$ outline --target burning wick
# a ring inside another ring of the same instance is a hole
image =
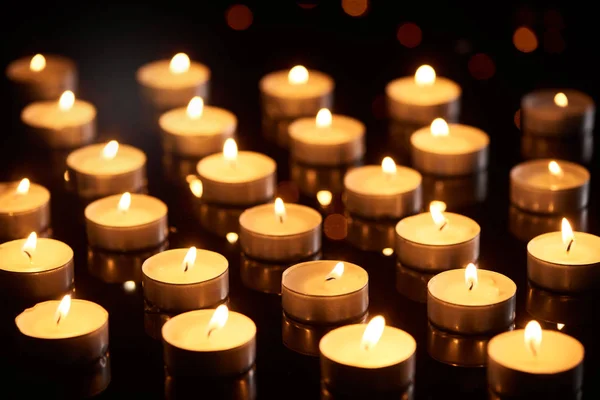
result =
[[[468,289],[470,291],[472,290],[474,286],[474,282],[472,281],[471,280],[470,285]]]
[[[448,221],[446,219],[441,226],[440,225],[439,231],[442,231],[447,225]]]
[[[573,243],[574,243],[574,239],[571,239],[569,242],[568,246],[567,247],[566,251],[568,254],[571,248]]]
[[[325,280],[326,282],[340,278],[343,275],[344,271],[344,263],[342,262],[338,262],[331,271],[326,277]]]
[[[32,263],[32,254],[27,250],[23,250],[24,253],[28,256],[30,264]]]

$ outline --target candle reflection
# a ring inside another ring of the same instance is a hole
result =
[[[545,233],[560,231],[562,226],[562,222],[563,216],[558,216],[528,213],[513,206],[509,207],[509,230],[516,238],[522,241],[527,242],[535,237]],[[583,208],[566,216],[572,225],[575,231],[584,232],[588,232],[588,208]]]
[[[148,251],[129,253],[118,253],[100,250],[89,247],[87,254],[88,259],[87,262],[88,270],[91,275],[105,283],[114,284],[125,284],[128,282],[137,283],[141,282],[142,278],[141,266],[146,259],[167,249],[169,243],[163,243],[158,247]]]
[[[378,220],[380,221],[366,219],[350,214],[346,214],[347,230],[346,240],[355,247],[364,251],[371,251],[382,252],[386,249],[392,249],[392,254],[395,243],[395,229],[396,221]]]
[[[247,400],[253,400],[257,398],[256,377],[256,367],[252,367],[249,371],[239,376],[229,378],[211,379],[176,377],[172,376],[165,367],[165,399],[170,400],[176,400],[197,399],[199,395],[199,389],[203,397],[214,399]]]
[[[441,200],[446,203],[449,209],[455,210],[467,207],[484,201],[487,196],[487,191],[488,175],[487,171],[483,171],[476,174],[465,177],[445,178],[428,175],[423,175],[423,199],[425,204],[435,199]]]
[[[584,133],[579,135],[575,135],[563,138],[542,136],[524,135],[521,138],[521,153],[524,159],[530,160],[552,158],[587,164],[591,162],[593,156],[594,146],[594,136],[590,133]]]
[[[435,276],[435,274],[428,274],[406,267],[399,263],[396,263],[396,288],[399,293],[411,300],[423,304],[427,302],[427,287],[429,280]]]

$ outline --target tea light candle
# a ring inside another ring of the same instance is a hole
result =
[[[53,300],[40,303],[24,311],[16,317],[15,322],[23,342],[20,350],[35,358],[50,362],[54,368],[58,364],[66,365],[87,364],[97,360],[105,355],[108,350],[109,342],[108,312],[98,304],[89,301],[78,299],[71,300],[71,295],[66,295],[61,301]]]
[[[418,124],[422,126],[429,124],[434,119],[439,117],[451,122],[457,121],[460,110],[460,103],[461,89],[458,84],[446,78],[436,76],[435,70],[430,65],[423,65],[417,69],[414,77],[403,77],[390,82],[386,87],[386,94],[388,105],[388,111],[392,119]]]
[[[229,311],[225,305],[221,305],[215,310],[196,310],[177,315],[166,322],[162,329],[162,333],[165,365],[170,374],[176,376],[192,376],[213,377],[232,376],[241,374],[249,370],[253,366],[256,356],[256,326],[251,319],[242,314]]]
[[[445,213],[445,203],[437,201],[432,201],[429,207],[430,212],[404,218],[396,226],[396,252],[400,263],[406,266],[427,271],[442,271],[457,268],[477,260],[479,256],[479,250],[480,226],[470,218],[455,213]]]
[[[354,264],[339,261],[309,261],[292,266],[283,273],[282,280],[282,306],[285,313],[292,318],[303,322],[315,324],[335,324],[358,319],[366,313],[369,304],[368,293],[368,274],[364,269]]]
[[[386,320],[381,316],[375,316],[366,326],[362,324],[348,325],[338,328],[326,334],[321,340],[319,346],[321,357],[321,377],[326,386],[332,389],[352,393],[360,392],[364,393],[400,391],[406,388],[413,382],[415,370],[416,348],[416,342],[410,334],[399,329],[384,325]]]
[[[68,90],[61,95],[58,101],[52,100],[34,102],[25,107],[21,114],[21,120],[34,136],[51,148],[71,148],[78,147],[91,142],[96,137],[96,108],[90,103],[76,98],[72,91]]]
[[[208,99],[211,70],[206,66],[197,62],[191,61],[188,55],[184,53],[178,53],[170,60],[161,60],[152,62],[139,68],[136,73],[136,78],[142,89],[143,94],[147,97],[151,104],[158,109],[166,110],[184,106],[195,96],[199,96],[204,99]]]
[[[535,284],[552,291],[561,292],[582,292],[595,290],[600,287],[600,237],[582,232],[573,232],[568,220],[563,218],[561,232],[551,232],[533,238],[527,245],[528,254],[527,263],[528,278]]]
[[[72,287],[74,280],[73,250],[66,244],[57,240],[45,238],[37,238],[36,232],[32,232],[27,239],[14,240],[0,245],[0,295],[8,299],[23,298],[39,301],[51,299],[65,294]]]
[[[547,214],[565,214],[583,208],[588,204],[589,196],[590,175],[587,169],[577,164],[565,161],[543,160],[535,160],[520,163],[512,169],[510,175],[510,197],[513,204],[526,211]]]
[[[223,152],[206,157],[197,164],[197,170],[203,185],[203,201],[214,203],[240,206],[263,203],[274,197],[276,181],[276,164],[274,160],[264,154],[246,151],[238,152],[237,145],[234,139],[227,139],[223,147]]]
[[[413,165],[420,171],[431,175],[446,176],[454,176],[469,175],[485,169],[488,165],[489,141],[488,135],[477,128],[461,124],[448,124],[441,118],[436,118],[430,126],[418,130],[410,137]]]
[[[522,115],[521,128],[524,134],[531,135],[562,137],[588,134],[594,130],[595,104],[591,97],[586,94],[576,90],[559,90],[545,89],[530,93],[523,97],[521,104]]]
[[[161,310],[178,312],[204,308],[213,307],[226,299],[229,291],[228,260],[220,254],[206,250],[198,250],[194,247],[187,249],[173,249],[155,255],[146,260],[142,266],[144,294],[147,301],[156,306]]]
[[[104,144],[93,144],[76,150],[69,154],[66,161],[69,174],[69,181],[81,197],[89,198],[106,196],[128,191],[133,192],[139,191],[146,186],[146,155],[140,150],[131,146],[120,144],[114,140]]]
[[[577,392],[581,389],[583,381],[583,369],[584,347],[578,340],[560,332],[545,330],[535,321],[530,321],[525,328],[503,333],[494,337],[489,343],[488,351],[487,375],[489,388],[498,394],[507,396],[522,395],[534,396],[549,395],[554,398],[566,398],[560,396]]]
[[[478,270],[472,262],[464,269],[455,269],[439,273],[429,281],[427,307],[429,321],[438,327],[446,330],[463,334],[487,334],[506,330],[513,322],[515,317],[516,291],[516,284],[506,276],[496,272],[484,270]]]
[[[346,208],[348,212],[369,218],[398,218],[418,212],[421,208],[422,194],[422,177],[418,172],[410,168],[399,166],[389,157],[384,157],[381,166],[364,166],[349,170],[344,179]]]
[[[252,258],[267,261],[297,261],[315,254],[321,249],[321,232],[322,216],[312,208],[296,204],[289,204],[285,205],[281,199],[277,198],[274,204],[268,204],[256,206],[245,211],[239,216],[240,230],[239,239],[242,250],[246,255]]]
[[[85,208],[86,228],[88,242],[91,246],[114,251],[128,251],[148,249],[159,245],[166,240],[168,233],[167,206],[160,200],[154,197],[126,192],[122,195],[114,195],[94,201]]]
[[[42,232],[49,228],[50,224],[50,193],[46,188],[40,185],[31,183],[29,179],[25,178],[17,183],[0,183],[0,237],[8,239],[22,238],[31,232]]]
[[[233,137],[237,127],[237,119],[235,115],[224,109],[216,107],[205,106],[202,98],[197,96],[192,98],[186,107],[177,108],[162,114],[159,120],[159,125],[163,132],[163,146],[165,151],[188,157],[200,157],[221,151],[224,143],[227,138]]]

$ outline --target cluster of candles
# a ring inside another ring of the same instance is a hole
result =
[[[421,173],[439,176],[466,176],[487,169],[489,136],[477,128],[456,123],[460,107],[460,85],[437,76],[431,66],[421,66],[413,77],[397,78],[386,87],[390,116],[395,120],[420,126],[410,137],[414,169],[397,165],[389,156],[381,164],[352,168],[344,177],[345,204],[349,213],[366,218],[400,220],[395,227],[397,260],[406,267],[436,275],[428,283],[428,318],[438,328],[464,335],[493,334],[508,330],[514,321],[516,284],[500,273],[478,269],[480,225],[468,217],[446,211],[446,205],[438,200],[428,204],[429,212],[418,213],[423,207]],[[270,262],[295,263],[317,254],[321,247],[321,214],[311,208],[275,199],[276,162],[264,154],[239,150],[234,139],[238,118],[227,110],[207,105],[211,70],[180,52],[170,60],[155,61],[138,69],[137,79],[151,104],[164,111],[159,120],[165,150],[181,156],[200,159],[196,166],[198,177],[189,187],[205,202],[245,208],[239,217],[241,249],[249,258]],[[74,97],[76,69],[70,60],[39,55],[12,63],[7,74],[33,102],[23,109],[22,122],[51,147],[78,147],[68,155],[66,178],[83,198],[94,199],[84,210],[89,245],[111,251],[128,252],[152,248],[164,242],[168,236],[167,206],[155,197],[136,193],[146,186],[146,155],[138,149],[113,141],[103,144],[88,144],[95,138],[95,107]],[[384,391],[406,388],[414,381],[416,343],[410,334],[385,324],[383,316],[374,316],[367,325],[350,323],[365,317],[368,309],[368,273],[357,264],[322,260],[297,263],[282,273],[282,306],[286,316],[306,324],[336,327],[320,339],[322,378],[329,387]],[[49,191],[25,179],[0,186],[0,233],[6,238],[21,238],[0,245],[0,284],[5,291],[31,294],[44,301],[18,315],[16,324],[22,334],[44,348],[39,352],[88,360],[105,352],[108,345],[108,314],[101,306],[84,300],[52,300],[67,292],[74,282],[72,249],[64,243],[35,235],[49,228]],[[172,374],[226,376],[244,373],[254,364],[256,352],[256,325],[246,316],[228,310],[224,304],[229,292],[228,261],[221,254],[195,248],[166,250],[147,259],[142,266],[145,300],[162,310],[177,314],[162,327],[165,364]],[[268,74],[259,82],[264,116],[284,122],[292,157],[303,164],[326,167],[354,164],[364,156],[366,128],[360,121],[330,112],[335,81],[326,74],[300,66]],[[524,329],[496,334],[488,344],[488,380],[493,391],[511,393],[547,385],[547,375],[560,377],[560,383],[577,391],[581,386],[583,345],[561,332],[542,331],[534,320]],[[528,277],[536,285],[559,293],[577,293],[600,287],[600,237],[573,231],[565,218],[561,232],[545,233],[528,243]],[[562,214],[588,204],[590,173],[582,166],[564,161],[539,160],[520,164],[511,171],[511,202],[521,209],[535,213]],[[550,97],[546,91],[528,95],[524,100],[527,130],[560,134],[588,129],[594,106],[585,95],[566,90]]]

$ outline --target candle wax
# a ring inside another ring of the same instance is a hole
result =
[[[396,101],[403,103],[422,106],[431,106],[450,102],[459,97],[461,92],[460,87],[454,82],[446,78],[440,77],[436,77],[434,84],[427,86],[420,86],[416,84],[414,77],[410,76],[397,79],[389,83],[386,88],[386,92],[388,96]]]
[[[237,119],[231,112],[217,107],[204,106],[202,116],[194,119],[190,118],[187,114],[187,107],[178,108],[170,111],[162,115],[159,120],[160,126],[166,131],[173,134],[185,136],[204,136],[217,135],[226,132],[234,131],[237,124]]]
[[[195,263],[184,272],[184,268],[183,261],[188,249],[175,249],[163,252],[153,256],[150,262],[144,263],[143,268],[144,274],[154,280],[167,283],[176,284],[189,284],[207,281],[215,278],[226,272],[228,268],[228,262],[226,258],[220,254],[211,251],[203,250],[197,250]]]
[[[286,211],[287,215],[283,218],[283,222],[276,216],[273,204],[264,204],[266,205],[257,206],[245,211],[240,217],[240,225],[255,233],[270,236],[288,236],[303,233],[311,230],[315,228],[321,223],[322,219],[321,215],[316,211],[308,207],[296,204],[285,204]]]
[[[291,84],[288,80],[288,76],[289,70],[272,72],[265,76],[260,82],[260,86],[263,91],[268,94],[276,97],[287,98],[309,98],[318,97],[333,90],[334,84],[332,79],[326,74],[313,70],[309,70],[309,76],[307,82],[302,84]]]
[[[428,287],[431,294],[440,300],[448,303],[467,306],[481,306],[500,303],[509,299],[516,293],[516,286],[513,281],[501,274],[495,272],[484,270],[478,270],[478,284],[470,291],[465,282],[465,269],[455,269],[438,274],[430,280]]]
[[[398,224],[396,228],[398,234],[402,237],[412,242],[428,245],[447,245],[460,243],[468,241],[472,239],[480,233],[480,229],[479,225],[469,218],[458,214],[448,213],[443,214],[449,223],[440,231],[438,226],[434,224],[433,220],[429,212],[416,215],[404,218]]]
[[[160,60],[145,65],[140,68],[137,73],[137,80],[147,86],[166,89],[176,89],[190,87],[206,81],[210,78],[210,70],[202,64],[195,62],[190,62],[189,70],[185,72],[176,74],[170,71],[170,60]]]
[[[20,194],[16,192],[19,182],[7,184],[0,184],[0,213],[18,213],[38,208],[47,203],[50,198],[50,194],[48,190],[40,185],[31,183],[29,190],[26,194]]]
[[[528,163],[516,168],[513,177],[519,182],[524,185],[530,186],[538,189],[555,190],[563,190],[577,187],[583,185],[589,178],[589,173],[585,170],[581,168],[573,168],[571,163],[559,162],[559,166],[563,169],[563,176],[558,176],[551,174],[548,168],[548,162],[542,162]]]
[[[590,234],[582,232],[574,232],[575,241],[568,253],[566,250],[566,246],[562,241],[562,236],[561,232],[551,232],[536,237],[529,242],[527,248],[529,253],[533,256],[544,261],[557,264],[572,265],[584,265],[600,263],[600,237]]]
[[[358,291],[368,284],[368,275],[365,270],[349,263],[344,263],[344,272],[341,277],[327,281],[325,280],[327,276],[336,265],[338,261],[322,261],[307,264],[300,268],[295,268],[286,273],[283,278],[283,285],[287,288],[295,292],[315,296],[337,296]]]
[[[364,125],[355,119],[339,115],[332,115],[332,122],[330,126],[320,127],[316,126],[315,118],[302,118],[293,122],[289,128],[290,137],[300,141],[317,145],[329,145],[345,143],[355,140],[364,134]]]
[[[375,165],[370,166],[365,166],[356,168],[348,172],[344,180],[345,187],[353,192],[365,195],[378,196],[382,196],[398,194],[408,192],[416,189],[421,183],[422,177],[418,172],[412,169],[400,166],[397,166],[396,174],[392,175],[384,173],[381,166]]]
[[[121,174],[134,171],[142,167],[146,161],[146,156],[142,151],[134,147],[122,144],[119,144],[119,148],[116,156],[112,159],[105,159],[102,152],[106,144],[93,144],[74,151],[67,156],[67,165],[81,173],[89,175],[106,175]]]
[[[22,113],[22,119],[27,125],[37,127],[57,130],[68,127],[80,126],[88,123],[96,117],[96,109],[91,103],[76,99],[71,109],[67,110],[61,110],[58,105],[58,101],[45,101],[35,102],[25,107]]]
[[[32,256],[31,263],[28,256],[21,250],[27,239],[14,240],[0,245],[0,269],[8,271],[30,273],[50,270],[61,267],[68,263],[73,257],[73,250],[66,244],[57,240],[45,238],[37,238],[36,249],[31,252]]]
[[[248,151],[243,151],[238,153],[236,160],[230,161],[225,159],[222,153],[211,155],[201,160],[198,164],[197,168],[198,172],[201,176],[217,182],[236,183],[250,182],[258,180],[275,172],[276,168],[275,162],[270,158],[262,154]]]
[[[445,136],[435,136],[431,134],[430,126],[417,130],[411,137],[411,143],[417,148],[423,151],[440,154],[447,154],[447,155],[472,153],[480,150],[488,146],[489,142],[489,137],[482,131],[476,128],[470,126],[459,124],[449,124],[449,135]]]
[[[131,194],[131,204],[129,209],[125,211],[119,211],[118,204],[122,195],[119,194],[103,198],[92,203],[85,209],[85,217],[94,223],[99,225],[115,227],[132,227],[145,225],[156,221],[167,214],[167,207],[163,202],[156,198],[150,196],[138,194]]]

